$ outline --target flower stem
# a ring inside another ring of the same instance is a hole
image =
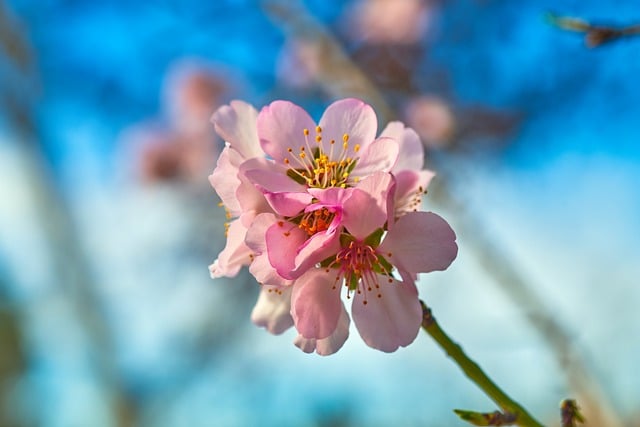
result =
[[[423,309],[423,318],[422,327],[454,361],[466,375],[470,379],[490,398],[505,412],[515,415],[515,424],[520,426],[533,427],[543,427],[543,425],[529,414],[525,409],[512,399],[493,382],[476,363],[467,356],[459,345],[453,341],[441,328],[432,314],[430,309],[421,301]]]

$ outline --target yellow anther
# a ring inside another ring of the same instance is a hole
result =
[[[349,138],[349,135],[345,133],[343,136],[343,140],[344,142],[348,142]]]
[[[360,144],[356,144],[354,147],[354,152],[358,152],[360,148]]]
[[[322,128],[320,126],[316,126],[316,133],[320,133],[322,132]]]
[[[344,172],[342,175],[343,178],[348,178],[349,174],[348,172]]]
[[[317,135],[315,138],[316,142],[321,142],[322,138],[321,135]]]
[[[307,136],[308,136],[310,132],[309,133],[309,129],[305,128],[303,131],[304,135]]]
[[[300,158],[304,159],[306,156],[304,152],[302,152],[299,154]]]
[[[348,148],[348,144],[345,140],[345,142],[343,142],[343,148],[346,149]]]

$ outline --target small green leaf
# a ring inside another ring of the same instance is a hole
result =
[[[454,412],[463,420],[477,426],[506,426],[515,424],[516,420],[516,415],[509,413],[504,413],[497,411],[489,413],[483,413],[472,411],[455,409]]]
[[[376,248],[380,243],[382,237],[384,233],[384,231],[381,227],[375,230],[375,231],[365,238],[364,242],[368,245],[374,248]]]
[[[305,184],[307,183],[305,178],[298,173],[304,173],[304,170],[296,170],[298,171],[292,169],[288,169],[286,173],[286,175],[295,181],[300,184]]]

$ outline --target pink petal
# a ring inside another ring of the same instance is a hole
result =
[[[305,338],[301,335],[298,335],[294,341],[294,344],[306,353],[310,353],[315,352],[320,355],[325,356],[333,354],[340,349],[348,338],[350,321],[348,314],[342,303],[342,309],[338,324],[334,332],[329,337],[322,339]]]
[[[257,122],[258,112],[254,107],[242,101],[234,100],[228,105],[220,107],[213,115],[211,119],[218,135],[226,141],[245,159],[264,155],[260,147],[257,131]]]
[[[350,98],[337,101],[328,106],[320,120],[319,124],[322,129],[322,135],[323,141],[328,142],[335,139],[337,147],[341,147],[343,142],[343,135],[347,134],[349,136],[348,143],[348,147],[346,156],[353,158],[358,156],[353,147],[360,144],[360,150],[364,150],[375,138],[377,130],[377,120],[376,115],[372,107],[357,99]]]
[[[382,137],[389,137],[397,141],[399,146],[399,152],[397,160],[392,170],[394,172],[399,172],[403,170],[421,170],[424,164],[424,151],[422,143],[419,136],[413,129],[405,127],[403,123],[397,121],[390,122],[380,135]]]
[[[279,275],[268,259],[268,255],[266,252],[255,256],[249,267],[249,270],[259,284],[273,286],[282,288],[283,287],[287,287],[292,285],[294,281],[286,279]]]
[[[291,300],[291,287],[283,288],[268,286],[263,285],[257,301],[252,311],[251,316],[252,322],[258,326],[263,327],[273,334],[277,335],[282,333],[291,327],[294,323],[290,314]]]
[[[361,336],[367,345],[385,352],[393,352],[400,346],[405,347],[414,341],[420,328],[422,320],[422,309],[415,291],[406,283],[394,280],[389,284],[386,276],[379,276],[381,298],[373,292],[356,293],[352,305],[352,313],[355,324]]]
[[[310,268],[314,267],[318,263],[332,255],[336,254],[340,250],[339,233],[337,228],[333,227],[326,231],[317,233],[312,236],[299,247],[295,259],[295,268],[290,272],[291,278],[295,278],[299,277],[303,274]]]
[[[389,172],[394,165],[398,156],[398,143],[394,140],[390,138],[378,138],[362,151],[360,153],[359,159],[349,177],[350,181],[357,177],[363,178],[376,172]]]
[[[351,189],[349,188],[330,187],[325,189],[315,188],[310,188],[306,191],[310,194],[315,198],[318,199],[318,204],[314,209],[324,206],[342,206],[343,202],[350,196]]]
[[[219,255],[217,260],[209,267],[212,278],[224,277],[235,277],[238,273],[242,266],[249,264],[252,251],[245,245],[244,241],[247,230],[242,224],[240,220],[237,219],[231,222],[228,230],[226,246]]]
[[[411,212],[398,219],[393,228],[389,230],[381,245],[377,248],[377,252],[383,255],[394,266],[411,274],[422,272],[429,272],[437,270],[445,270],[457,256],[456,235],[447,222],[439,216],[430,212]]]
[[[290,148],[294,150],[296,156],[301,147],[305,146],[304,128],[314,133],[315,127],[315,123],[307,113],[300,107],[290,102],[286,101],[278,100],[263,108],[258,115],[257,125],[261,148],[279,164],[292,155],[286,151]],[[311,142],[313,142],[313,136],[310,136]]]
[[[253,218],[248,228],[245,239],[245,243],[253,252],[259,254],[267,251],[266,242],[266,233],[268,229],[278,221],[275,215],[271,213],[261,213]]]
[[[289,223],[285,221],[279,221],[268,228],[265,236],[266,240],[267,252],[269,261],[281,277],[288,279],[294,279],[291,272],[296,267],[295,260],[298,248],[306,241],[308,237],[307,233],[300,229],[294,224]]]
[[[323,339],[328,337],[336,330],[340,316],[342,304],[339,291],[339,285],[332,274],[328,274],[322,269],[313,269],[299,278],[294,284],[291,301],[292,307],[291,312],[297,331],[305,338]]]
[[[393,178],[389,173],[379,172],[370,176],[359,183],[357,188],[353,189],[351,196],[344,202],[342,223],[353,236],[361,241],[378,228],[382,227],[387,220],[387,212],[390,198],[389,195],[393,188],[394,183]]]
[[[405,214],[419,209],[424,192],[435,175],[434,172],[427,170],[413,171],[415,170],[404,170],[399,172],[395,175],[396,183],[396,189],[394,197],[395,213],[395,217],[397,218]]]
[[[294,216],[303,210],[312,201],[312,196],[306,192],[306,186],[299,184],[286,175],[286,170],[281,166],[272,161],[260,158],[246,161],[240,166],[240,172],[257,188],[263,193],[266,200],[274,211],[279,214],[285,216]]]
[[[209,177],[209,181],[221,199],[225,207],[233,217],[239,216],[241,212],[240,204],[236,195],[236,191],[241,183],[238,175],[240,163],[243,161],[242,156],[235,150],[227,146],[222,151],[217,161],[217,165],[213,172]]]

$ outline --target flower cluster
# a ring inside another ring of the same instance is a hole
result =
[[[226,246],[210,268],[211,277],[234,276],[246,265],[261,286],[261,293],[252,314],[252,321],[277,335],[294,326],[298,333],[295,344],[304,351],[327,355],[338,351],[348,337],[350,319],[341,296],[344,292],[351,301],[351,315],[362,338],[371,347],[387,352],[412,343],[420,329],[422,312],[415,283],[418,273],[446,269],[457,256],[456,236],[445,220],[433,213],[419,211],[422,196],[434,174],[423,169],[423,147],[416,133],[399,122],[391,122],[377,138],[377,117],[370,106],[357,99],[345,99],[330,104],[317,124],[301,107],[286,101],[276,101],[258,111],[244,102],[234,101],[216,111],[212,118],[216,132],[227,142],[209,179],[227,211]]]

